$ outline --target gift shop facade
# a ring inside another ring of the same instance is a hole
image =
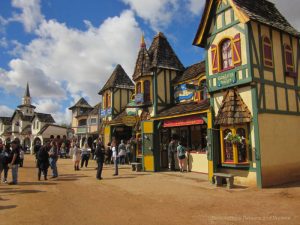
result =
[[[207,0],[202,18],[193,44],[206,49],[206,76],[213,116],[212,115],[211,144],[208,149],[212,158],[213,172],[222,172],[236,175],[235,183],[265,187],[292,181],[300,180],[300,153],[299,148],[300,144],[299,133],[300,126],[299,67],[299,33],[286,20],[276,8],[274,4],[264,0]]]

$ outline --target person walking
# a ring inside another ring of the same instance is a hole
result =
[[[2,152],[3,160],[2,158],[2,163],[4,175],[3,178],[3,183],[7,183],[7,180],[9,168],[9,164],[11,161],[12,160],[11,155],[11,147],[10,143],[6,143],[4,150]]]
[[[24,150],[21,148],[20,151],[20,162],[19,166],[22,167],[23,167],[24,160],[25,154]]]
[[[114,176],[118,176],[118,150],[115,139],[114,141],[112,141],[111,145],[112,153],[112,157],[114,162],[115,172],[113,175]]]
[[[111,144],[110,142],[107,144],[108,146],[105,152],[105,164],[111,164],[112,159],[112,155]]]
[[[37,160],[38,153],[41,147],[41,144],[39,140],[37,140],[35,145],[34,148],[34,153],[36,161],[36,166],[38,169]]]
[[[125,163],[126,151],[126,147],[124,143],[124,140],[121,140],[121,142],[118,148],[119,152],[118,157],[119,155],[120,164],[124,165]]]
[[[185,161],[186,155],[185,157],[186,150],[185,145],[184,147],[183,141],[180,141],[177,148],[178,158],[179,162],[180,172],[184,172],[184,167]]]
[[[47,180],[47,177],[49,165],[49,152],[48,154],[49,143],[46,143],[45,145],[41,147],[38,153],[37,161],[38,167],[38,179],[40,182],[41,178],[41,177],[42,172],[44,176],[44,180]]]
[[[127,163],[130,165],[132,161],[131,154],[131,147],[130,140],[127,140],[126,143],[126,153]]]
[[[19,143],[15,140],[11,142],[12,149],[11,153],[12,157],[12,160],[9,167],[12,168],[12,182],[8,183],[11,185],[17,185],[18,183],[18,168],[20,161],[20,148]]]
[[[176,145],[176,141],[174,137],[173,136],[168,146],[168,156],[169,164],[169,168],[171,171],[175,171],[175,159]]]
[[[104,160],[104,153],[105,149],[103,144],[101,140],[102,139],[99,139],[97,144],[96,146],[95,155],[97,162],[97,171],[96,178],[99,180],[103,179],[102,178],[102,172]]]
[[[74,169],[76,171],[80,170],[79,167],[80,160],[81,156],[81,151],[76,143],[72,143],[72,151],[73,155]]]
[[[52,172],[52,178],[54,178],[58,177],[57,163],[58,157],[58,149],[56,141],[52,141],[50,145],[49,157],[49,161]]]
[[[84,164],[86,168],[87,168],[90,156],[91,150],[89,147],[87,141],[84,145],[84,146],[81,151],[81,168],[82,168]]]

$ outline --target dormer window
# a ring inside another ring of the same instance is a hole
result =
[[[229,69],[233,67],[232,56],[232,48],[231,41],[230,39],[226,39],[222,42],[221,47],[222,54],[221,57],[222,69],[225,70]]]

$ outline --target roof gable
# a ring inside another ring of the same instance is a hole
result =
[[[205,73],[205,61],[204,61],[197,63],[190,66],[185,69],[181,76],[178,77],[174,82],[174,83],[178,83],[186,81],[197,77],[203,73]]]
[[[124,70],[122,66],[118,64],[116,67],[108,80],[101,90],[99,91],[99,95],[100,95],[106,90],[110,88],[117,88],[130,89],[134,89],[134,85],[133,83],[127,74]]]
[[[11,125],[11,117],[0,117],[0,121],[5,125]]]
[[[299,37],[299,32],[294,28],[290,24],[278,10],[274,4],[266,0],[228,0],[228,2],[241,23],[246,23],[251,20],[256,21],[291,34],[291,35]],[[193,44],[198,46],[205,47],[205,36],[209,29],[209,26],[212,21],[212,14],[215,13],[218,4],[221,0],[206,0],[205,7],[202,16],[196,35],[194,39]]]
[[[173,49],[166,38],[163,33],[159,32],[154,38],[148,52],[151,60],[151,67],[162,68],[172,69],[181,71],[185,69],[183,65],[175,53]]]
[[[55,121],[52,116],[51,114],[39,113],[35,113],[35,114],[32,119],[31,122],[36,118],[41,122],[46,123],[55,123]]]
[[[252,118],[251,113],[247,106],[244,102],[239,94],[236,89],[229,89],[225,94],[224,98],[215,121],[215,124],[219,125],[223,125],[225,126],[238,124],[247,123],[251,122]]]
[[[74,108],[92,108],[90,109],[94,108],[90,105],[89,104],[83,97],[81,98],[80,98],[78,102],[73,106],[68,109],[72,110]]]

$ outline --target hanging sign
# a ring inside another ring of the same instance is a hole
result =
[[[135,102],[136,104],[140,104],[144,102],[144,97],[143,93],[138,93],[140,94],[136,94],[135,97]]]
[[[232,84],[235,84],[237,81],[236,77],[236,73],[234,72],[229,72],[231,73],[227,73],[220,75],[216,78],[217,80],[217,86],[220,87],[224,87],[228,86]]]
[[[138,107],[134,100],[132,100],[127,104],[126,108],[126,112],[127,116],[136,116],[138,111]]]
[[[135,116],[124,116],[122,119],[123,124],[127,126],[133,126],[135,125],[137,121],[137,117]]]
[[[187,84],[180,84],[182,85],[178,85],[175,89],[174,96],[176,102],[181,102],[193,99],[195,90],[194,87],[194,86]]]

